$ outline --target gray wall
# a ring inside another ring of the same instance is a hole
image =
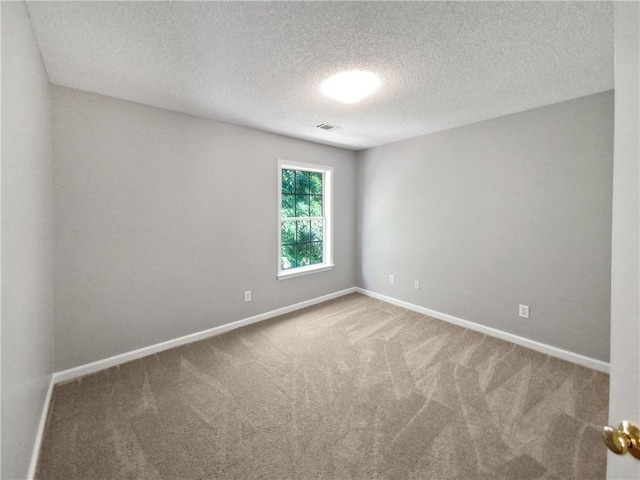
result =
[[[212,121],[75,90],[54,87],[54,209],[56,221],[55,270],[56,328],[55,335],[55,367],[61,370],[241,319],[354,286],[356,277],[355,238],[357,163],[354,152]],[[334,270],[281,281],[276,279],[277,246],[277,158],[334,166]],[[252,290],[253,300],[245,304],[242,292]]]
[[[359,286],[398,299],[604,361],[609,359],[609,332],[613,133],[613,91],[586,97],[363,151],[359,155]],[[518,318],[518,303],[531,306],[531,319]],[[421,290],[413,289],[413,279],[421,280]],[[395,274],[395,285],[388,284],[388,274]]]
[[[616,2],[614,7],[615,35],[615,140],[612,251],[611,340],[611,344],[617,347],[611,350],[611,364],[609,417],[610,425],[617,425],[623,419],[636,423],[640,421],[640,350],[638,346],[640,338],[640,125],[640,5],[636,2]],[[607,478],[613,480],[640,479],[640,463],[629,455],[622,457],[608,452]]]
[[[24,4],[20,2],[2,2],[2,249],[2,321],[1,325],[2,403],[2,458],[1,475],[3,479],[26,478],[37,430],[53,368],[53,279],[52,163],[49,85]]]

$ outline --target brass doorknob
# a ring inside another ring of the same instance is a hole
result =
[[[640,460],[640,427],[628,421],[624,421],[619,424],[618,429],[607,425],[603,429],[603,439],[609,450],[619,455],[625,455],[628,451],[631,455]]]

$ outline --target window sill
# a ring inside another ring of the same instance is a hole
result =
[[[284,280],[296,277],[317,273],[324,271],[332,270],[335,264],[320,264],[307,267],[302,267],[285,271],[277,275],[278,280]]]

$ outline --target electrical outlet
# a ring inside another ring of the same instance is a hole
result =
[[[530,314],[530,310],[528,305],[519,305],[519,316],[523,318],[527,318],[528,319]]]
[[[395,276],[393,275],[389,275],[389,283],[391,284],[395,284]]]
[[[249,290],[244,292],[244,301],[246,302],[250,302],[251,300],[251,291]]]
[[[421,289],[420,288],[420,281],[418,280],[414,280],[414,288],[417,290]]]

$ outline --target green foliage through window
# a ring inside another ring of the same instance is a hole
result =
[[[281,233],[282,257],[281,266],[282,270],[323,263],[324,226],[323,207],[323,173],[282,168],[281,173]]]

